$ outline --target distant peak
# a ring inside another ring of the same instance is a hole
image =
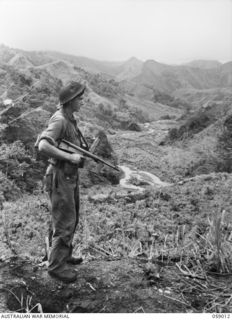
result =
[[[149,59],[145,61],[145,64],[148,65],[155,65],[166,66],[166,64],[158,62],[158,61],[151,59]]]
[[[133,63],[137,62],[135,63],[142,63],[142,61],[137,58],[133,56],[133,57],[130,58],[126,61],[128,62]]]
[[[138,60],[135,56],[133,56],[128,59],[129,61]]]
[[[205,63],[206,61],[206,63],[210,62],[219,63],[219,61],[215,60],[200,59],[195,59],[197,60],[193,60],[188,63],[202,63],[200,62]]]
[[[9,48],[9,47],[2,43],[0,43],[0,48]]]
[[[200,59],[191,61],[190,62],[185,64],[185,65],[192,67],[203,69],[205,69],[216,68],[220,66],[222,64],[219,61],[215,60],[209,60]]]

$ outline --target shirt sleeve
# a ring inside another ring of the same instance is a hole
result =
[[[50,143],[53,145],[57,146],[57,141],[63,137],[65,128],[65,120],[62,116],[54,114],[49,121],[48,126],[41,134],[39,140],[45,139]]]

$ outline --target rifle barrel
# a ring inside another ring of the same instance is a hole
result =
[[[115,166],[112,164],[95,155],[92,153],[76,145],[64,139],[62,139],[62,142],[66,143],[69,146],[78,151],[82,153],[88,157],[93,159],[97,161],[99,161],[112,168],[118,171],[120,171],[120,169],[116,166]]]

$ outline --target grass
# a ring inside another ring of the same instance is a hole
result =
[[[113,252],[115,255],[123,257],[134,257],[143,256],[149,259],[153,258],[163,261],[180,261],[201,271],[208,271],[213,260],[214,262],[216,256],[222,268],[217,269],[228,273],[232,271],[228,258],[229,254],[228,250],[229,246],[231,227],[229,219],[226,224],[224,219],[214,220],[214,215],[211,216],[212,221],[207,219],[208,213],[199,219],[195,219],[193,211],[200,215],[201,209],[198,208],[198,201],[202,207],[206,205],[204,198],[208,198],[208,194],[206,186],[202,186],[202,190],[198,190],[199,196],[204,199],[199,200],[189,198],[188,202],[188,212],[179,213],[180,219],[175,219],[173,213],[170,209],[180,210],[180,204],[176,203],[175,206],[169,202],[164,199],[160,199],[159,193],[151,195],[147,198],[126,204],[123,201],[113,205],[112,203],[99,204],[84,203],[84,216],[80,224],[80,233],[76,235],[75,240],[79,247],[82,242],[85,249],[96,244],[107,252]],[[85,236],[81,236],[82,232],[83,227]],[[212,235],[217,236],[217,238],[213,240]],[[183,198],[187,197],[183,193]],[[190,192],[186,190],[187,195]],[[186,206],[182,208],[186,210]]]
[[[120,257],[131,257],[144,256],[165,261],[173,261],[177,259],[187,264],[191,261],[198,260],[202,263],[204,268],[220,273],[227,273],[232,272],[231,246],[232,234],[232,224],[230,217],[230,206],[228,202],[226,210],[219,208],[209,215],[207,211],[201,218],[202,210],[206,210],[208,198],[218,192],[210,186],[214,184],[213,177],[209,177],[211,182],[204,183],[199,190],[199,182],[195,184],[195,191],[193,187],[194,182],[189,182],[191,189],[184,187],[185,192],[177,186],[174,193],[169,189],[166,197],[160,193],[147,192],[142,199],[133,200],[133,198],[114,200],[110,199],[109,203],[95,203],[86,200],[82,201],[81,209],[82,213],[74,240],[77,250],[86,252],[91,248],[95,247],[107,254]],[[34,258],[43,256],[45,249],[45,239],[49,221],[49,215],[46,204],[47,198],[42,194],[34,196],[28,196],[18,201],[5,203],[2,212],[2,228],[5,242],[14,254],[26,254]],[[224,201],[229,201],[225,194],[221,199],[221,207]],[[213,203],[219,204],[220,193]],[[223,189],[230,188],[230,182],[226,183]],[[195,194],[196,198],[191,197],[191,193]],[[223,176],[221,176],[221,186],[223,183]]]
[[[208,262],[211,268],[215,273],[221,274],[232,273],[232,249],[231,245],[232,231],[232,227],[231,223],[227,223],[225,219],[226,213],[224,209],[223,211],[213,216],[209,221],[209,231],[206,237],[206,243],[208,251]]]
[[[47,206],[47,200],[44,194],[25,196],[13,202],[5,202],[2,212],[2,222],[0,225],[0,229],[2,229],[4,235],[2,239],[11,250],[13,254],[24,255],[35,258],[45,255],[45,244],[44,240],[48,229],[49,217]]]
[[[182,185],[176,185],[157,191],[151,188],[147,189],[143,196],[136,197],[136,193],[130,192],[121,197],[119,189],[107,186],[106,190],[110,196],[103,202],[91,201],[91,198],[81,196],[81,213],[80,222],[74,238],[74,253],[78,255],[82,254],[87,260],[102,259],[120,259],[124,258],[137,259],[143,259],[166,266],[171,265],[177,268],[181,276],[202,281],[202,291],[207,297],[205,308],[206,312],[215,312],[220,309],[229,311],[229,299],[227,285],[223,289],[226,295],[223,302],[216,288],[210,283],[209,276],[214,274],[223,276],[232,273],[232,253],[231,246],[232,236],[231,201],[229,191],[232,187],[232,178],[227,174],[213,174],[199,177]],[[4,232],[7,239],[7,244],[12,246],[17,254],[29,255],[33,259],[41,258],[44,253],[46,232],[49,219],[46,203],[47,199],[43,193],[31,196],[27,196],[15,202],[5,202],[3,211],[4,219],[0,226]],[[188,295],[191,290],[189,284],[189,293],[184,292],[184,296]],[[113,190],[114,198],[108,188]],[[212,290],[216,295],[210,296]],[[99,188],[99,192],[105,191]]]
[[[22,292],[19,299],[17,294],[13,292],[13,290],[8,289],[4,289],[7,290],[9,294],[11,294],[18,304],[19,308],[14,312],[27,313],[35,313],[35,312],[39,313],[43,313],[43,309],[41,304],[39,303],[33,303],[32,299],[33,299],[31,295],[26,295],[25,298]]]
[[[198,174],[203,174],[213,172],[215,172],[218,165],[218,159],[217,155],[215,151],[217,141],[214,137],[208,136],[203,137],[199,142],[198,139],[192,144],[181,142],[179,142],[174,146],[166,147],[167,153],[162,159],[162,161],[169,170],[171,175],[176,179],[177,177],[194,176]],[[186,145],[183,149],[183,143]]]

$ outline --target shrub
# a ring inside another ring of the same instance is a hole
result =
[[[185,149],[172,146],[169,147],[170,149],[166,156],[164,156],[163,160],[170,169],[174,177],[175,176],[193,176],[201,174],[205,174],[216,171],[218,166],[219,160],[215,148],[217,141],[216,137],[206,136],[198,143],[188,145]]]
[[[0,171],[0,193],[2,200],[7,201],[16,200],[21,194],[21,193],[20,189],[16,186],[14,182],[7,178],[7,177],[4,173]]]
[[[8,245],[10,244],[13,248],[16,254],[23,255],[30,253],[30,255],[36,256],[38,257],[43,255],[45,246],[44,240],[49,228],[50,215],[48,209],[46,196],[42,194],[37,195],[24,195],[15,201],[5,202],[2,212],[5,218],[5,223],[4,227],[6,232],[8,236]]]
[[[145,111],[141,109],[137,108],[130,108],[130,112],[132,116],[133,117],[135,122],[137,122],[144,123],[149,122],[151,121],[151,117],[148,112]]]
[[[104,116],[108,117],[112,117],[114,111],[112,106],[109,104],[106,105],[102,103],[99,103],[98,108],[98,112],[99,112]]]
[[[217,150],[219,160],[218,163],[217,171],[222,172],[226,172],[231,173],[232,171],[232,120],[232,116],[228,116],[222,125],[220,134],[218,135]]]
[[[41,171],[42,165],[38,162],[36,162],[25,148],[21,141],[16,141],[11,144],[1,144],[0,167],[0,171],[6,176],[9,181],[11,180],[13,184],[23,191],[32,192],[36,188],[38,183],[38,179],[41,180],[42,175]]]
[[[203,111],[199,111],[199,112],[187,120],[183,125],[178,128],[174,128],[170,130],[169,131],[167,141],[181,140],[183,139],[192,137],[193,135],[198,133],[207,127],[213,122],[211,118]]]
[[[164,115],[160,117],[160,120],[168,120],[175,119],[175,116],[171,116],[168,114],[166,115]]]
[[[24,158],[28,155],[22,142],[18,140],[11,144],[2,144],[1,147],[0,161],[2,161],[12,159],[18,160]]]

